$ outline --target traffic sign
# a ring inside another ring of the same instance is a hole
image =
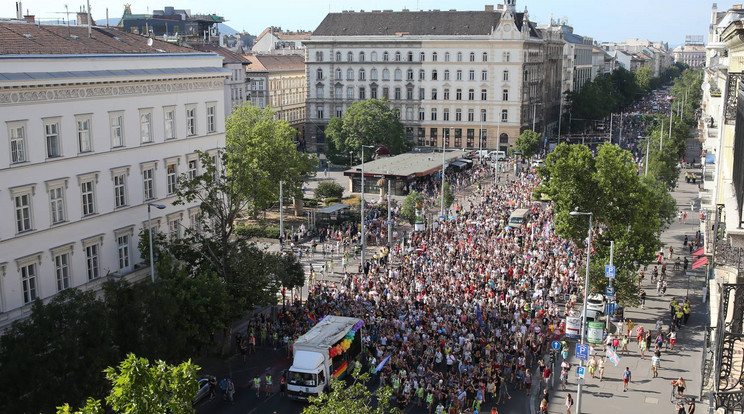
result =
[[[558,341],[552,341],[551,346],[552,349],[556,351],[560,350],[561,348],[561,343]]]
[[[583,367],[579,366],[581,367],[577,367],[577,375],[579,378],[583,378],[585,373],[585,367]]]
[[[610,265],[606,265],[605,268],[605,275],[607,278],[614,279],[615,277],[615,266]]]
[[[608,315],[615,315],[616,305],[614,302],[610,302],[606,304],[606,310],[605,314]]]
[[[615,296],[615,292],[614,287],[610,286],[607,286],[606,289],[605,295],[609,297],[613,297]]]
[[[589,350],[589,346],[584,344],[576,344],[575,356],[580,360],[584,360],[584,361],[588,360]]]

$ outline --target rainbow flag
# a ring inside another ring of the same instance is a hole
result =
[[[316,324],[316,319],[312,313],[308,312],[305,314],[307,314],[308,320],[312,325]]]
[[[337,379],[342,379],[342,378],[345,374],[348,366],[347,362],[343,362],[343,364],[338,367],[332,374],[333,377]]]
[[[375,373],[380,372],[384,366],[386,362],[390,359],[391,355],[389,355],[381,361],[375,369]]]

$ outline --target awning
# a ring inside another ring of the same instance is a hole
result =
[[[715,154],[706,154],[705,159],[705,163],[708,164],[715,164]]]
[[[463,159],[460,161],[471,164],[474,162],[470,159]]]
[[[456,162],[452,162],[451,165],[457,167],[457,168],[461,168],[467,164],[461,161],[454,161]]]
[[[699,256],[704,254],[704,247],[701,247],[697,249],[691,254],[694,256]]]
[[[704,256],[694,262],[693,261],[692,268],[693,270],[701,267],[707,264],[708,263],[708,259],[707,256]]]
[[[326,207],[325,207],[317,211],[318,214],[331,214],[337,212],[341,210],[350,208],[350,206],[345,204],[339,203],[340,204],[336,204]]]

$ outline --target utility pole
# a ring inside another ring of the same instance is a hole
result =
[[[643,176],[647,176],[648,172],[649,159],[650,143],[650,136],[648,137],[646,137],[647,145],[646,151],[645,168],[645,175]]]
[[[283,219],[283,182],[281,179],[279,183],[280,195],[279,203],[280,207],[280,239],[283,239],[284,234]]]
[[[445,173],[445,162],[446,140],[443,135],[442,156],[442,160],[441,179],[442,177],[441,186],[441,196],[440,213],[440,217],[445,215],[444,200],[444,195]]]
[[[610,261],[609,265],[613,267],[614,241],[610,241]],[[606,316],[606,326],[605,328],[609,335],[609,327],[611,314],[610,316],[609,312]],[[609,287],[612,288],[613,284],[613,278],[609,278]],[[615,303],[614,296],[611,302]]]
[[[388,201],[388,249],[392,249],[392,221],[391,211],[392,181],[388,178],[388,194],[387,192]]]
[[[534,133],[536,126],[536,109],[537,103],[533,103],[533,117],[532,130]]]
[[[361,247],[362,245],[361,254],[361,261],[362,269],[364,269],[365,261],[365,253],[366,241],[364,221],[365,217],[364,212],[364,196],[365,192],[364,183],[364,144],[361,147],[361,190],[360,213]]]
[[[670,116],[669,131],[668,138],[671,139],[672,127],[673,113],[672,108],[673,110],[673,105],[670,105]]]
[[[613,140],[613,135],[612,137],[613,129],[613,124],[614,114],[611,113],[610,116],[610,120],[609,139],[609,143],[612,144]]]
[[[560,143],[561,133],[561,123],[562,119],[563,103],[563,94],[561,94],[559,109],[558,129],[558,138],[557,142]]]
[[[621,145],[622,143],[623,124],[623,114],[621,111],[620,118],[620,127],[619,134],[618,145]]]
[[[660,140],[659,151],[662,151],[663,145],[663,139],[664,121],[662,117],[662,119],[660,131]]]

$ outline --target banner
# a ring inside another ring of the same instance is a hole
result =
[[[697,249],[691,254],[694,256],[699,256],[704,254],[704,247],[701,247]]]
[[[588,323],[587,342],[597,344],[602,343],[603,339],[604,327],[604,323],[600,322],[596,322],[590,321]]]
[[[573,338],[575,339],[580,338],[581,334],[580,332],[581,326],[581,319],[578,317],[574,317],[566,316],[566,332],[565,336],[568,338]]]
[[[704,256],[699,259],[697,259],[694,263],[693,261],[692,268],[693,270],[701,267],[707,264],[708,263],[708,259],[707,256]]]
[[[610,347],[609,346],[606,350],[606,357],[612,361],[615,366],[617,366],[620,362],[620,358],[614,350]]]

